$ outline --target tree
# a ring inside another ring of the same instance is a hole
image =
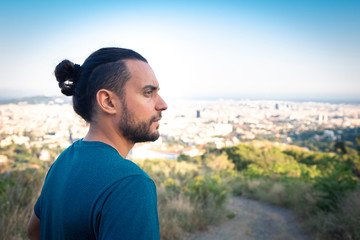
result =
[[[336,142],[334,151],[340,153],[345,154],[347,153],[346,146],[344,141],[339,141],[341,142]]]
[[[358,135],[355,140],[356,144],[356,146],[360,148],[360,135]]]

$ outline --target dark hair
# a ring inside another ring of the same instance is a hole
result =
[[[55,69],[55,76],[62,93],[67,96],[73,96],[73,107],[76,113],[80,115],[86,122],[91,122],[93,115],[93,111],[97,92],[101,89],[105,89],[116,92],[120,97],[123,93],[123,87],[127,81],[131,76],[124,61],[125,60],[131,59],[143,61],[147,63],[147,60],[135,51],[129,49],[119,48],[102,48],[91,54],[85,61],[82,66],[75,64],[68,60],[64,60],[57,65]]]

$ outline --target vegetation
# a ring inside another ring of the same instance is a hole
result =
[[[319,239],[360,239],[360,217],[358,209],[360,205],[359,171],[360,155],[354,149],[346,148],[346,152],[330,153],[312,152],[294,148],[282,150],[276,147],[263,146],[258,148],[252,145],[240,145],[235,147],[222,149],[218,152],[226,152],[229,158],[233,161],[238,172],[237,176],[232,179],[231,185],[234,195],[245,196],[288,208],[295,212],[304,219],[305,226]]]
[[[219,149],[209,148],[202,156],[192,157],[181,155],[177,161],[157,160],[136,161],[138,165],[147,172],[156,184],[157,188],[161,239],[179,239],[184,234],[206,229],[209,225],[217,223],[227,217],[235,217],[230,213],[226,212],[225,208],[229,194],[252,198],[290,209],[303,218],[305,228],[315,235],[316,239],[360,239],[360,156],[356,148],[351,148],[349,144],[333,144],[333,152],[315,152],[295,147],[279,148],[268,142],[255,142],[251,144],[241,144],[237,146]],[[0,155],[5,155],[9,157],[9,163],[5,166],[0,166],[2,170],[0,186],[0,239],[21,239],[25,238],[26,225],[40,189],[49,164],[38,159],[39,148],[27,148],[21,145],[12,145],[1,149]],[[49,149],[53,158],[62,149]],[[354,141],[360,141],[358,137]]]
[[[10,144],[10,145],[0,148],[0,155],[5,155],[8,159],[8,163],[0,166],[0,239],[26,239],[26,227],[34,206],[36,199],[40,192],[46,172],[49,166],[50,162],[46,162],[38,159],[40,151],[46,148],[44,145],[41,149],[34,146],[29,148],[22,144]],[[61,149],[53,149],[50,154],[53,160]]]
[[[333,152],[335,147],[336,143],[341,142],[349,147],[354,148],[358,151],[360,151],[360,145],[356,143],[360,140],[359,136],[360,131],[359,128],[348,128],[328,129],[320,127],[315,130],[310,130],[299,133],[294,132],[289,134],[294,143],[292,144],[307,148],[314,151],[329,152]]]
[[[140,167],[145,170],[156,183],[158,196],[158,205],[161,239],[178,239],[183,234],[187,232],[193,232],[197,230],[204,230],[208,225],[217,223],[223,219],[225,215],[225,206],[228,194],[226,186],[222,180],[221,176],[210,168],[205,168],[198,159],[193,159],[193,162],[183,161],[149,160],[137,162]]]
[[[35,196],[39,196],[45,173],[45,171],[37,169],[28,168],[23,170],[16,170],[2,174],[0,184],[0,239],[26,239],[26,227],[36,201]]]

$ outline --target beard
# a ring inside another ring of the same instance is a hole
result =
[[[154,141],[158,139],[160,135],[156,128],[156,132],[151,132],[151,124],[157,120],[160,116],[161,118],[161,114],[160,112],[158,116],[153,116],[148,122],[146,121],[136,122],[135,119],[134,113],[132,112],[127,108],[125,100],[122,100],[122,109],[123,107],[122,115],[123,115],[118,126],[120,131],[126,139],[127,139],[134,143],[145,142],[150,141]]]

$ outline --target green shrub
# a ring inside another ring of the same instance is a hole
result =
[[[0,239],[26,239],[26,227],[34,206],[36,200],[40,192],[45,174],[43,170],[33,169],[28,169],[24,170],[15,170],[1,175],[0,194]]]
[[[159,186],[157,191],[158,197],[158,207],[160,230],[160,235],[161,239],[165,240],[170,239],[180,239],[180,236],[185,232],[192,232],[197,229],[192,220],[192,215],[194,211],[194,207],[188,198],[180,194],[176,197],[175,197],[168,193],[165,187],[163,185]]]
[[[180,191],[181,189],[180,185],[177,181],[172,178],[167,178],[164,182],[164,186],[168,195],[168,197],[172,199],[179,196],[180,195]]]
[[[348,192],[355,189],[358,181],[354,176],[351,171],[346,164],[342,163],[336,163],[334,166],[332,171],[328,173],[324,176],[316,179],[313,187],[316,191],[315,195],[318,200],[317,204],[318,208],[324,211],[332,211],[337,208],[337,205],[340,198]]]
[[[339,211],[334,214],[336,218],[335,223],[341,231],[343,239],[347,240],[356,239],[360,239],[360,190],[348,193],[340,202],[339,205]]]
[[[307,218],[306,224],[306,228],[313,232],[316,239],[323,239],[346,240],[356,240],[360,239],[360,191],[359,189],[353,192],[350,192],[339,199],[338,207],[331,212],[325,211],[319,211],[311,215],[311,217]]]
[[[230,184],[232,187],[232,193],[236,196],[242,196],[247,197],[269,203],[275,205],[285,207],[291,209],[299,214],[303,216],[310,216],[316,207],[316,202],[313,196],[314,195],[312,186],[309,182],[304,182],[298,178],[273,178],[265,177],[251,178],[240,176],[233,180]]]
[[[224,148],[226,149],[224,150],[235,165],[236,170],[241,171],[247,168],[248,165],[252,163],[256,162],[260,159],[261,151],[257,148],[253,147],[255,146],[242,144],[240,145],[228,148]]]
[[[220,154],[213,154],[215,153],[210,154],[206,154],[206,160],[203,162],[205,162],[207,167],[208,167],[212,170],[220,173],[221,174],[228,172],[233,170],[235,165],[234,164],[233,162],[229,160],[227,154],[224,152]]]
[[[221,183],[221,179],[219,175],[207,175],[203,176],[199,176],[192,180],[187,184],[186,193],[190,198],[194,202],[198,203],[202,207],[215,206],[220,208],[224,206],[227,196],[227,191],[225,186]]]
[[[160,224],[160,233],[161,239],[180,239],[184,233],[193,232],[197,230],[204,230],[211,224],[215,224],[225,217],[226,213],[225,209],[225,205],[227,197],[227,190],[221,179],[220,174],[215,174],[210,172],[209,168],[191,162],[179,161],[157,160],[138,161],[137,163],[140,167],[147,172],[150,177],[155,181],[157,187],[159,220]]]

